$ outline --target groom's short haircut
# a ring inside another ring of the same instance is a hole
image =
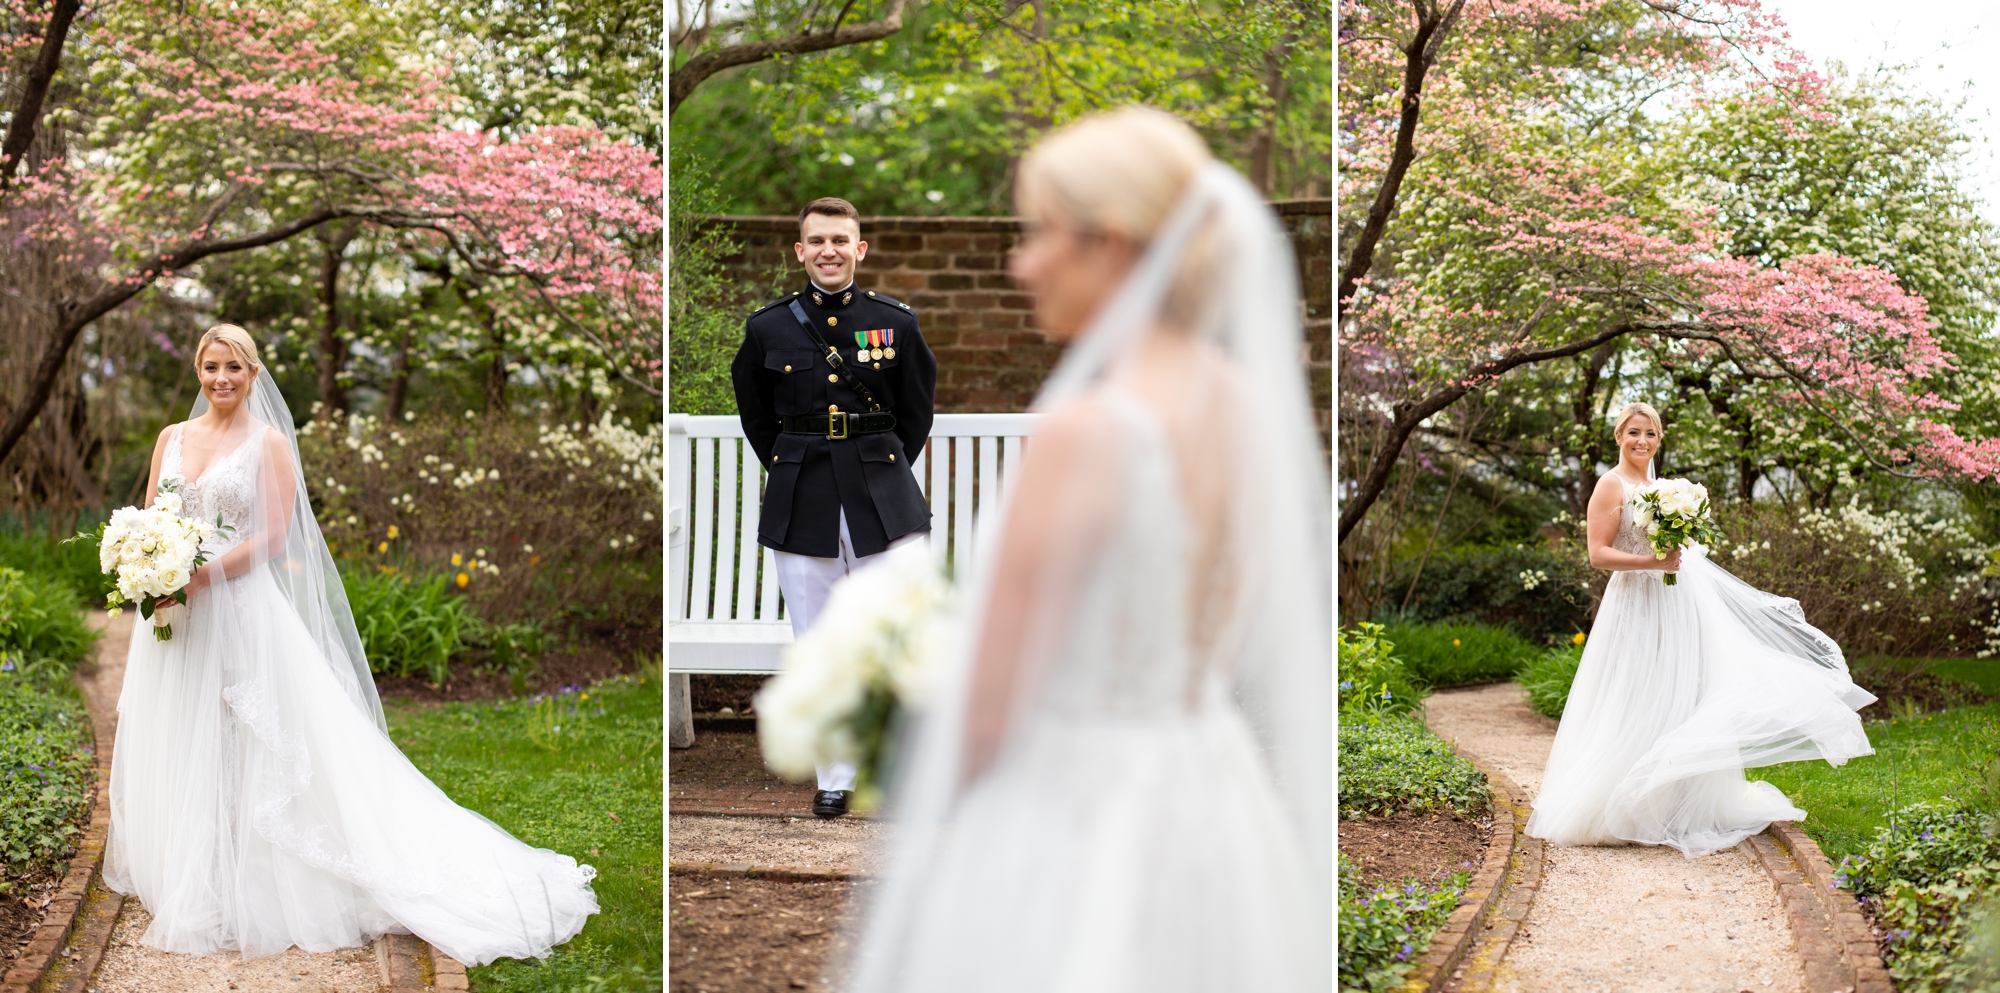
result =
[[[815,214],[853,219],[859,228],[861,213],[848,201],[835,197],[822,197],[812,201],[801,209],[798,216],[801,227],[808,216]]]

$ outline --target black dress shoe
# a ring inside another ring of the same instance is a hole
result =
[[[848,802],[849,792],[821,790],[816,792],[812,808],[814,815],[823,818],[831,818],[841,816],[848,812]]]

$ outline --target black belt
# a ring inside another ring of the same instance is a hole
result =
[[[782,432],[786,433],[824,436],[832,440],[841,440],[854,435],[890,432],[896,425],[895,415],[890,412],[844,413],[839,413],[781,417]]]

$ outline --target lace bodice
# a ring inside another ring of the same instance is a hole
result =
[[[181,517],[214,522],[219,514],[223,522],[235,530],[220,532],[204,545],[211,555],[235,546],[246,538],[252,521],[259,459],[258,454],[263,448],[254,434],[231,451],[211,461],[199,479],[190,483],[184,476],[182,465],[182,439],[185,423],[175,426],[162,459],[161,482],[176,481],[183,502]]]
[[[1611,546],[1617,550],[1637,554],[1652,554],[1652,548],[1647,536],[1635,523],[1632,503],[1633,487],[1630,483],[1614,474],[1621,485],[1622,494],[1619,524]]]

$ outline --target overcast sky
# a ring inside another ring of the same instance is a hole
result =
[[[1966,164],[1972,191],[1984,198],[1986,218],[2000,224],[2000,103],[2000,3],[1995,0],[1764,0],[1765,8],[1779,13],[1789,25],[1793,45],[1819,61],[1839,60],[1861,70],[1885,61],[1912,64],[1911,82],[1939,96],[1965,99],[1962,121],[1970,133],[1980,139]]]

